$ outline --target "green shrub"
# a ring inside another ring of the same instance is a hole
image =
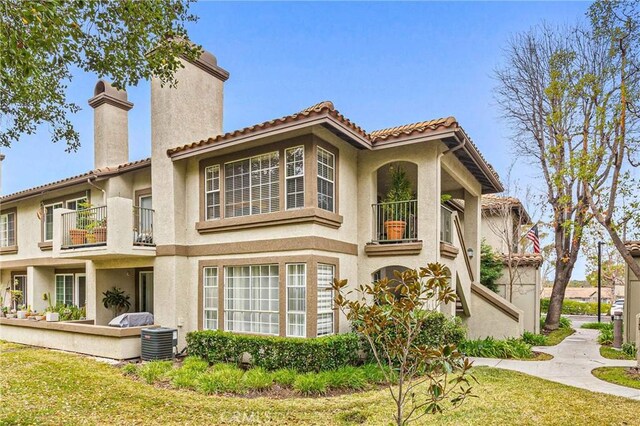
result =
[[[383,371],[376,363],[367,363],[361,367],[361,370],[365,376],[367,381],[371,383],[378,384],[384,384],[387,380]]]
[[[172,361],[151,361],[144,364],[140,367],[138,371],[140,376],[149,384],[153,384],[160,379],[165,377],[173,367]]]
[[[597,307],[597,302],[582,302],[570,300],[564,300],[561,314],[568,315],[597,315],[598,310]],[[546,298],[541,299],[541,311],[546,313],[548,310],[550,299]],[[610,309],[610,304],[606,303],[601,303],[601,313],[606,315]]]
[[[286,388],[292,387],[295,380],[297,376],[297,371],[290,369],[279,369],[272,373],[273,381],[279,385],[283,387],[288,387]]]
[[[472,340],[465,340],[460,346],[461,352],[468,356],[476,357],[497,358],[505,359],[509,358],[522,359],[533,358],[533,353],[531,350],[531,345],[520,339],[515,339],[497,340],[491,337],[488,337],[484,339]]]
[[[612,345],[613,343],[614,335],[613,331],[613,327],[611,324],[607,324],[607,326],[600,329],[600,332],[598,338],[598,342],[602,345]]]
[[[498,292],[498,287],[497,280],[503,275],[504,263],[497,257],[496,253],[490,245],[486,243],[483,238],[481,244],[480,276],[480,283],[492,291],[496,293]]]
[[[335,389],[342,389],[363,390],[367,385],[367,380],[363,371],[359,368],[349,366],[343,367],[337,370],[323,372],[318,374],[323,375],[328,388]]]
[[[209,363],[205,360],[201,358],[194,356],[189,356],[184,359],[182,365],[182,369],[186,369],[198,372],[202,372],[206,371],[209,367]]]
[[[457,347],[466,338],[466,329],[463,325],[461,319],[457,317],[450,318],[439,312],[420,310],[415,313],[425,317],[424,327],[415,339],[415,344],[419,346],[427,346],[433,348],[437,348],[446,344],[455,344]],[[362,336],[361,341],[361,345],[366,355],[367,362],[374,362],[375,359],[368,343]]]
[[[534,346],[542,346],[546,345],[547,341],[547,337],[545,335],[541,334],[537,334],[527,331],[525,331],[522,336],[522,340],[528,344]]]
[[[129,363],[122,367],[123,374],[128,375],[132,375],[137,376],[138,374],[138,370],[139,368],[137,364],[131,363]]]
[[[622,345],[622,351],[628,356],[633,358],[637,358],[637,348],[635,344],[633,343],[627,342]]]
[[[322,395],[326,394],[327,390],[327,383],[326,378],[324,374],[314,373],[307,373],[298,376],[295,381],[293,385],[294,390],[300,393],[300,394],[308,396],[313,395]]]
[[[570,329],[572,328],[572,323],[570,319],[566,317],[562,316],[561,315],[559,322],[559,328]],[[541,317],[540,322],[540,329],[543,329],[546,319],[546,315]]]
[[[194,390],[198,388],[199,376],[205,372],[190,369],[184,367],[172,371],[169,375],[171,379],[171,383],[174,387],[179,388],[186,388]]]
[[[198,386],[201,391],[206,394],[223,393],[243,393],[245,390],[245,383],[243,379],[244,371],[234,366],[230,366],[226,364],[215,365],[213,369],[200,375],[198,381]]]
[[[244,352],[251,354],[254,366],[261,367],[269,371],[288,368],[301,372],[332,370],[347,365],[355,365],[358,361],[359,339],[357,335],[351,333],[328,336],[310,339],[243,335],[220,331],[205,330],[193,332],[187,334],[188,353],[202,358],[213,364],[222,362],[235,363]]]
[[[600,330],[604,328],[610,327],[610,324],[602,322],[601,323],[595,322],[589,322],[581,325],[582,330],[583,329],[593,329]]]
[[[246,388],[250,390],[262,391],[271,388],[274,382],[273,376],[267,371],[260,367],[256,367],[248,370],[244,376],[244,380]]]

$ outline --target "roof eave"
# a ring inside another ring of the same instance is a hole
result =
[[[318,115],[310,116],[306,118],[276,125],[268,128],[251,132],[208,144],[191,148],[182,149],[174,152],[169,151],[167,154],[173,161],[177,161],[187,158],[211,152],[217,151],[221,149],[257,140],[270,136],[275,136],[318,125],[332,128],[337,130],[336,134],[358,148],[363,149],[371,148],[370,142],[352,129],[339,121],[329,114]]]

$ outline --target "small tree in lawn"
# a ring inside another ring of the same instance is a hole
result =
[[[105,308],[112,310],[114,318],[121,314],[120,313],[128,311],[131,306],[130,300],[130,296],[126,294],[123,290],[115,287],[114,288],[103,293],[103,304]]]
[[[449,285],[450,270],[439,263],[431,263],[425,268],[395,272],[395,280],[385,278],[369,284],[360,285],[356,289],[345,292],[347,280],[335,280],[333,286],[336,293],[335,302],[353,324],[355,329],[364,336],[377,363],[384,373],[390,394],[396,405],[394,416],[396,425],[406,425],[429,414],[439,413],[448,407],[458,407],[471,393],[468,370],[472,367],[470,361],[462,355],[452,343],[433,348],[416,344],[416,339],[424,329],[429,313],[437,310],[441,303],[454,303],[456,295]]]

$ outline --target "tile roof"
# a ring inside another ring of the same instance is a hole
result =
[[[630,252],[634,257],[640,257],[640,241],[625,241],[625,246]]]
[[[490,210],[495,210],[505,206],[510,207],[515,210],[522,215],[525,220],[525,224],[531,222],[531,219],[523,204],[518,198],[509,196],[503,196],[496,194],[484,194],[482,197],[482,209],[492,211]]]
[[[250,134],[276,127],[280,125],[297,121],[303,119],[316,116],[330,116],[336,119],[341,123],[350,128],[364,139],[368,139],[367,133],[361,128],[341,114],[336,110],[332,102],[328,101],[323,101],[293,114],[254,125],[203,140],[176,147],[168,150],[167,154],[171,156],[190,149],[202,147],[221,142],[236,137]]]
[[[486,160],[464,130],[459,124],[455,117],[449,117],[409,124],[367,132],[339,112],[331,101],[323,101],[293,114],[254,125],[203,140],[172,148],[167,151],[167,155],[172,157],[185,151],[208,146],[238,137],[248,135],[312,117],[330,116],[356,133],[371,146],[375,146],[376,144],[403,138],[416,134],[431,132],[443,129],[448,129],[459,132],[467,143],[468,155],[460,159],[466,166],[481,163],[480,168],[484,165],[491,178],[486,178],[482,184],[502,189],[499,177],[495,170]]]
[[[118,166],[95,169],[81,174],[56,181],[17,192],[0,197],[0,203],[4,203],[17,200],[38,194],[47,191],[58,189],[76,184],[82,183],[92,177],[104,177],[121,174],[130,171],[150,166],[151,162],[151,158],[147,158],[118,165]]]
[[[540,254],[530,253],[512,253],[510,257],[511,259],[511,264],[514,266],[531,266],[536,268],[541,266],[543,262],[543,258]],[[506,264],[508,263],[509,259],[508,255],[498,253],[496,255],[499,260]]]

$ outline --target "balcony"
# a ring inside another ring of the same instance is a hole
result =
[[[410,200],[410,201],[378,203],[372,205],[373,231],[371,242],[365,248],[366,253],[370,256],[384,256],[394,254],[418,254],[422,248],[422,243],[418,238],[417,200]]]
[[[119,197],[108,198],[105,205],[76,211],[65,209],[57,209],[54,213],[53,257],[86,259],[101,258],[105,259],[126,256],[155,256],[155,247],[153,233],[153,220],[154,210],[133,206],[132,200]]]

